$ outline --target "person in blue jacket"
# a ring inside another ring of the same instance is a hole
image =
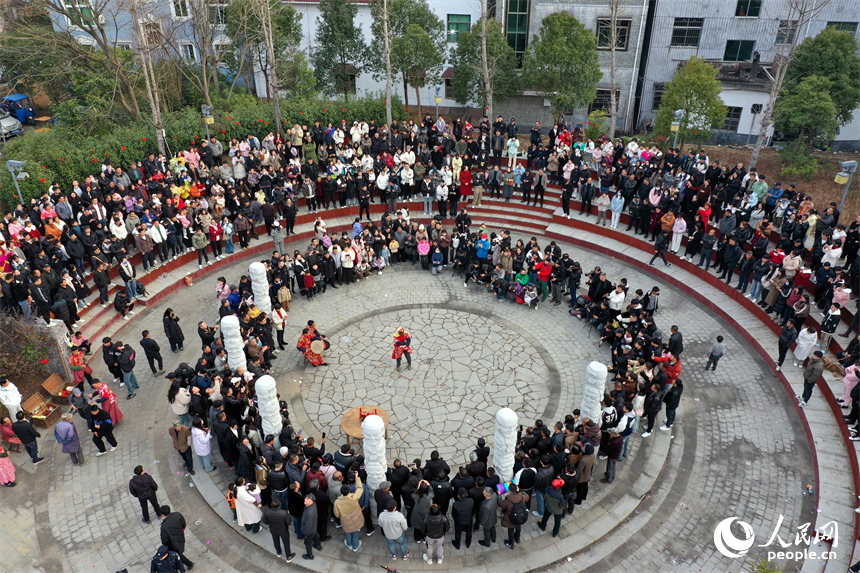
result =
[[[436,275],[442,272],[442,268],[444,260],[443,252],[437,247],[431,257],[432,269],[432,275]]]
[[[476,247],[476,253],[478,259],[486,259],[490,248],[490,242],[486,234],[482,234],[481,239],[477,242]]]

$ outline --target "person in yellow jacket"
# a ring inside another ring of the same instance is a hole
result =
[[[355,553],[361,546],[361,541],[359,537],[359,532],[364,524],[364,515],[359,503],[364,491],[360,478],[356,475],[355,491],[351,493],[350,486],[343,484],[340,491],[341,495],[334,503],[334,515],[341,520],[341,525],[345,535],[345,545]]]

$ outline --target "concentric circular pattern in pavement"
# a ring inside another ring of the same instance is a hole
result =
[[[478,437],[493,442],[492,419],[498,406],[512,406],[526,425],[538,417],[551,424],[579,405],[583,372],[590,361],[610,362],[610,350],[598,347],[596,335],[561,307],[542,302],[537,312],[510,302],[500,303],[483,288],[446,273],[436,278],[410,265],[400,265],[348,287],[330,291],[311,302],[295,296],[285,332],[286,347],[271,368],[282,396],[289,401],[294,426],[318,438],[327,431],[329,452],[346,441],[340,430],[340,414],[351,406],[369,402],[386,408],[391,416],[388,457],[425,458],[436,448],[453,468],[464,464]],[[523,543],[513,552],[498,543],[488,550],[475,543],[457,552],[447,543],[445,563],[433,569],[490,572],[524,571],[549,566],[556,571],[686,571],[720,572],[745,570],[764,550],[754,548],[746,558],[730,561],[713,547],[713,526],[724,518],[737,515],[766,536],[783,514],[783,538],[791,536],[790,529],[814,518],[810,497],[801,494],[812,473],[808,444],[789,400],[745,341],[702,307],[648,273],[588,251],[561,245],[585,270],[600,264],[613,282],[625,276],[633,289],[660,286],[663,295],[656,321],[665,334],[672,323],[680,325],[685,341],[682,405],[673,431],[632,437],[630,458],[618,464],[618,477],[612,485],[598,483],[606,464],[597,461],[588,500],[564,521],[558,539],[538,530],[534,515],[523,529]],[[39,467],[37,487],[45,499],[37,504],[40,548],[53,548],[59,572],[148,568],[148,557],[159,543],[157,527],[141,528],[139,509],[125,489],[132,468],[141,462],[160,484],[159,498],[185,514],[188,555],[205,571],[271,571],[277,569],[267,533],[252,535],[232,524],[222,496],[234,474],[221,464],[212,475],[180,476],[180,461],[164,431],[174,418],[165,399],[167,380],[149,375],[144,360],[138,360],[139,398],[119,403],[127,417],[119,427],[120,449],[79,469],[57,456]],[[161,346],[167,369],[200,357],[192,326],[199,320],[217,322],[217,308],[211,287],[216,275],[207,276],[141,313],[120,336],[135,343],[139,331],[147,327]],[[392,564],[382,535],[365,538],[358,554],[346,550],[340,530],[329,529],[333,537],[313,564],[314,570],[365,571]],[[313,368],[293,349],[303,326],[311,318],[332,341],[328,367]],[[391,355],[394,328],[403,325],[411,331],[415,343],[414,370],[396,373]],[[161,315],[168,305],[178,310],[186,329],[185,351],[171,355],[161,327]],[[706,352],[717,335],[726,337],[726,353],[717,372],[703,372]],[[409,542],[413,560],[395,563],[398,570],[425,569],[421,547]],[[249,258],[218,272],[232,282],[248,271]],[[96,376],[109,376],[97,359]],[[293,551],[301,548],[293,535]]]
[[[495,413],[501,407],[510,407],[526,421],[541,418],[550,402],[550,374],[541,354],[519,327],[504,325],[482,315],[448,309],[404,308],[400,310],[378,313],[352,323],[337,333],[338,351],[326,367],[317,368],[303,378],[302,394],[305,410],[314,417],[319,427],[330,428],[334,444],[344,440],[339,424],[344,410],[366,404],[379,406],[390,415],[389,448],[409,460],[423,456],[439,446],[441,436],[452,436],[441,441],[464,452],[474,447],[475,436],[492,437]],[[404,358],[400,372],[395,371],[395,362],[391,357],[394,331],[402,325],[411,333],[413,350],[411,371]],[[552,402],[552,415],[557,408],[557,402]]]

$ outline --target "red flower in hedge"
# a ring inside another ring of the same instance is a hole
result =
[[[222,133],[227,133],[225,132],[227,131],[222,129]]]
[[[47,179],[43,178],[42,177],[41,182],[45,183],[43,182],[46,182],[46,180]]]
[[[230,116],[228,116],[228,119],[232,119],[232,117]]]
[[[327,110],[325,109],[322,111],[325,113],[327,113]]]
[[[48,168],[44,165],[41,167],[44,169]]]
[[[60,158],[59,161],[63,161],[63,158]]]
[[[42,362],[42,364],[47,364],[48,362],[48,360],[47,359],[43,359]]]
[[[122,146],[121,149],[124,150],[127,148],[124,146]]]
[[[97,159],[95,158],[92,159],[93,162],[97,162]]]
[[[344,107],[343,110],[344,112],[347,111],[347,108]]]
[[[265,125],[268,125],[269,123],[270,122],[265,122]]]
[[[237,120],[236,125],[240,125],[240,121],[239,123]]]
[[[146,138],[145,137],[141,138],[144,140],[142,141],[146,141]]]

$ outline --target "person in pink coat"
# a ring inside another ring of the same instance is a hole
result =
[[[858,364],[853,364],[845,369],[845,375],[843,379],[844,391],[841,400],[843,409],[851,406],[851,390],[857,385],[860,380],[858,376]]]

